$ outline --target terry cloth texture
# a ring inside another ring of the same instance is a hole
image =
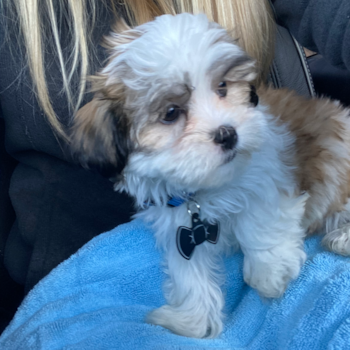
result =
[[[224,287],[226,295],[226,316],[224,332],[219,338],[210,340],[188,338],[176,335],[161,327],[144,323],[145,317],[149,311],[165,303],[161,286],[165,276],[161,268],[162,253],[156,250],[152,231],[140,221],[136,220],[94,238],[74,255],[56,268],[29,293],[9,326],[0,338],[0,349],[85,349],[136,349],[149,350],[180,349],[192,350],[217,349],[243,349],[270,350],[274,349],[297,350],[350,349],[350,259],[324,251],[320,245],[319,237],[309,238],[305,244],[308,258],[299,278],[291,284],[284,297],[278,300],[262,300],[255,291],[244,283],[242,273],[243,254],[238,253],[225,260],[228,278]]]
[[[300,43],[303,46],[324,56],[331,64],[340,68],[350,70],[350,0],[275,0],[274,5],[279,21],[286,26]]]

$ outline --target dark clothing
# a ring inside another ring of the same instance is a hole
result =
[[[350,106],[350,71],[345,70],[334,67],[321,56],[317,54],[309,58],[308,59],[308,63],[313,80],[314,85],[316,91],[319,96],[326,96],[333,99],[338,100],[345,106]]]
[[[0,203],[0,208],[8,206],[1,214],[10,213],[8,217],[2,218],[1,231],[1,259],[4,255],[4,264],[13,280],[24,287],[27,292],[54,267],[67,258],[93,237],[130,220],[133,209],[133,202],[128,196],[114,192],[112,182],[96,173],[85,170],[73,162],[68,148],[63,142],[59,142],[50,128],[36,100],[28,70],[20,50],[24,45],[18,42],[13,29],[5,33],[4,23],[0,19],[0,113],[5,125],[5,138],[0,139],[12,159],[2,153],[0,177],[4,183],[11,168],[16,165],[11,177],[9,195],[14,211],[8,207],[9,202],[5,194]],[[54,54],[54,49],[49,47],[46,56],[46,68],[47,80],[54,109],[64,125],[68,126],[72,116],[65,97],[62,93],[62,80],[57,59]],[[104,35],[109,32],[112,17],[106,10],[93,36],[99,59],[96,63],[96,68],[101,67],[106,54],[98,44]],[[64,53],[70,55],[68,44],[71,40],[67,23],[62,23],[61,30]],[[9,232],[9,221],[14,218]],[[87,95],[84,104],[90,99]],[[77,86],[78,76],[74,82]]]
[[[277,16],[282,25],[288,28],[302,46],[319,53],[328,61],[333,65],[339,68],[350,70],[350,0],[275,0],[274,5]]]

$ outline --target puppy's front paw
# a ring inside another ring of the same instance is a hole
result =
[[[256,251],[256,254],[250,254],[244,258],[244,279],[247,284],[256,289],[263,296],[269,298],[278,298],[282,296],[290,281],[298,277],[301,267],[306,259],[306,254],[302,249],[296,248],[292,250],[283,251],[283,249],[275,248],[265,251]]]
[[[190,311],[174,308],[168,305],[164,305],[150,313],[147,318],[147,322],[155,325],[159,325],[170,330],[176,334],[188,337],[201,338],[213,338],[219,335],[222,331],[223,326],[220,317],[210,317],[202,313],[199,314],[192,310]]]
[[[335,253],[345,256],[349,256],[350,254],[350,224],[347,224],[340,228],[326,234],[322,241],[322,244],[326,246],[329,250]]]

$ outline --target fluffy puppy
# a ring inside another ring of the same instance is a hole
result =
[[[260,89],[256,94],[251,84],[256,77],[255,64],[222,27],[208,21],[204,15],[183,14],[176,16],[167,15],[133,29],[119,28],[106,39],[111,55],[107,66],[93,78],[94,99],[78,112],[75,121],[72,145],[84,166],[119,166],[122,175],[116,178],[115,190],[127,192],[134,197],[140,210],[137,216],[153,225],[158,248],[163,249],[167,276],[164,288],[167,304],[151,313],[148,318],[149,322],[163,326],[178,334],[193,337],[215,337],[222,331],[224,298],[221,288],[224,278],[223,255],[231,253],[239,247],[244,252],[244,280],[264,297],[281,297],[289,281],[297,277],[306,257],[303,248],[304,234],[321,229],[325,231],[324,244],[333,251],[346,255],[350,254],[349,201],[350,120],[348,111],[335,102],[324,99],[305,99],[285,90]],[[177,207],[169,207],[168,200],[173,197],[182,199]]]

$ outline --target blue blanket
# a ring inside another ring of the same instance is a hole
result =
[[[224,333],[217,339],[207,340],[186,338],[173,334],[159,326],[144,323],[145,314],[164,303],[161,285],[165,277],[161,269],[161,254],[155,248],[155,243],[151,230],[138,219],[128,224],[96,237],[69,259],[56,268],[31,291],[20,307],[12,322],[0,337],[0,349],[80,349],[126,349],[131,350],[184,349],[188,350],[209,349],[295,349],[299,350],[350,349],[350,260],[324,251],[320,245],[320,240],[316,237],[307,240],[306,249],[309,257],[298,280],[292,283],[283,298],[276,300],[261,300],[257,293],[243,282],[242,271],[243,256],[240,252],[226,260],[227,275],[226,292],[226,317]]]

